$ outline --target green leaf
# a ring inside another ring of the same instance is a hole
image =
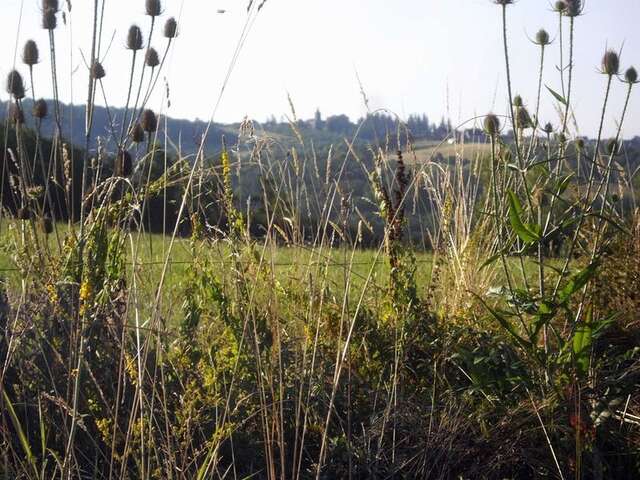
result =
[[[478,295],[472,292],[471,292],[491,314],[505,330],[515,338],[525,349],[529,350],[531,347],[531,343],[519,335],[506,317],[496,310],[492,308]]]
[[[553,95],[556,100],[557,100],[562,104],[566,106],[567,104],[567,100],[548,86],[546,84],[545,86],[549,92]]]
[[[520,239],[526,243],[533,243],[539,241],[541,238],[541,229],[536,225],[531,226],[529,225],[525,225],[522,219],[523,209],[516,195],[512,191],[508,191],[510,205],[509,214],[509,218],[511,226]]]
[[[579,375],[585,376],[588,372],[590,357],[590,348],[592,344],[593,335],[592,322],[592,311],[590,307],[587,313],[587,318],[585,322],[581,322],[577,327],[573,339],[573,353],[576,365]]]
[[[572,277],[558,295],[559,303],[562,304],[566,303],[572,295],[584,287],[595,274],[599,265],[595,262],[590,264],[584,269]]]
[[[17,434],[24,453],[31,467],[38,478],[39,474],[36,464],[35,458],[31,450],[29,442],[21,425],[12,403],[5,390],[3,387],[3,394],[4,402],[6,406],[14,428]]]

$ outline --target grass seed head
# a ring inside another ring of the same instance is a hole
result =
[[[148,133],[154,133],[157,129],[157,118],[154,112],[149,109],[143,111],[141,118],[141,125],[143,130]]]
[[[157,67],[160,63],[158,52],[152,47],[147,50],[145,57],[145,62],[148,67],[153,68]]]
[[[637,70],[633,67],[631,67],[626,70],[625,75],[625,81],[630,84],[633,84],[638,83],[638,74]]]
[[[140,29],[137,25],[132,25],[129,29],[127,37],[127,49],[135,51],[141,50],[143,47],[143,38],[142,33]]]
[[[609,76],[613,76],[619,73],[620,66],[620,62],[618,54],[614,50],[609,50],[605,52],[602,61],[602,73],[603,73]]]
[[[544,47],[550,44],[550,37],[548,32],[544,29],[540,29],[536,34],[535,41],[536,44]]]
[[[95,61],[91,68],[91,72],[90,73],[92,78],[96,80],[100,80],[106,76],[106,73],[103,66],[99,61]]]
[[[131,174],[133,165],[132,158],[130,154],[127,150],[121,149],[118,153],[116,159],[114,171],[115,176],[122,177],[127,177]]]
[[[25,89],[23,79],[20,73],[16,70],[12,70],[7,77],[6,88],[7,92],[11,95],[17,100],[19,100],[25,97]]]
[[[171,17],[166,20],[164,27],[164,36],[167,38],[172,39],[176,37],[178,32],[178,27],[177,22],[174,17]]]
[[[146,14],[152,17],[154,17],[159,16],[162,12],[161,0],[146,0],[145,6],[146,8]]]
[[[500,121],[498,117],[494,114],[490,113],[485,117],[484,124],[484,129],[487,135],[493,137],[499,134],[500,128]]]
[[[39,119],[43,119],[47,117],[48,113],[48,107],[47,102],[43,99],[39,99],[34,103],[32,112],[34,117]]]
[[[28,40],[24,45],[22,57],[23,63],[31,67],[39,63],[39,51],[36,42],[32,40]]]

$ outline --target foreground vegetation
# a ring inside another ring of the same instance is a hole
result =
[[[104,86],[97,26],[90,60],[85,145],[75,150],[66,143],[56,101],[51,109],[57,128],[51,140],[42,140],[38,126],[48,107],[34,98],[35,131],[24,126],[25,83],[19,72],[11,72],[6,86],[12,97],[11,122],[4,130],[1,233],[6,274],[0,295],[0,474],[5,478],[201,478],[636,478],[640,473],[640,221],[635,199],[635,173],[625,158],[622,130],[637,78],[634,68],[622,72],[618,54],[607,50],[601,65],[604,82],[600,135],[591,143],[571,136],[574,29],[579,28],[583,5],[577,0],[557,2],[554,14],[565,32],[557,39],[567,64],[559,66],[561,89],[543,92],[544,54],[551,37],[541,30],[535,38],[541,62],[538,96],[531,111],[512,90],[506,29],[512,1],[495,0],[504,21],[504,49],[510,110],[504,118],[488,113],[472,159],[457,154],[456,138],[443,159],[437,145],[416,162],[408,127],[398,120],[395,132],[381,132],[380,143],[358,150],[349,138],[340,158],[330,149],[322,161],[292,120],[293,147],[257,133],[249,121],[242,123],[235,148],[224,145],[216,159],[206,158],[203,147],[192,158],[169,153],[167,137],[158,139],[158,117],[135,91],[161,74],[164,56],[150,53],[162,9],[159,1],[144,2],[151,22],[145,48],[141,31],[134,25],[127,36],[132,80],[123,118],[109,119],[114,152],[91,144],[93,94]],[[611,109],[609,92],[622,85],[628,92],[615,139],[602,139],[602,127]],[[52,56],[60,4],[44,0],[42,25],[48,30]],[[537,117],[541,100],[557,103],[559,126],[543,125]],[[168,52],[178,33],[176,21],[169,17],[162,30]],[[29,68],[37,65],[38,52],[28,43],[22,59]],[[239,197],[249,181],[259,185],[261,199]],[[264,3],[250,2],[247,23],[252,22]],[[96,0],[94,25],[100,25],[100,1]],[[143,74],[134,68],[144,54]]]

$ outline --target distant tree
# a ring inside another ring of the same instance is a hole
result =
[[[339,115],[329,116],[326,120],[326,128],[331,132],[343,135],[351,133],[353,129],[353,125],[350,120],[348,116],[341,114],[343,115]]]
[[[317,109],[314,116],[313,124],[313,128],[316,130],[322,130],[324,127],[324,121],[323,121],[321,113],[319,109]]]

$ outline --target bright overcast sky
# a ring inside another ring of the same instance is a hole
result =
[[[500,27],[500,9],[489,0],[268,0],[252,26],[214,120],[222,122],[238,121],[246,115],[258,120],[290,113],[286,93],[290,94],[299,117],[309,118],[317,107],[325,115],[345,113],[354,119],[365,112],[356,76],[358,72],[373,109],[385,107],[404,117],[412,113],[427,113],[434,121],[447,114],[454,124],[492,110],[504,114],[506,93]],[[168,115],[183,118],[210,118],[245,20],[247,0],[164,0],[166,15],[180,17],[180,34],[166,71],[170,89],[171,105]],[[605,80],[597,71],[606,46],[622,50],[622,67],[633,64],[640,68],[640,0],[587,0],[585,16],[576,19],[575,106],[581,134],[596,133]],[[546,0],[521,0],[507,10],[509,15],[514,88],[533,109],[537,82],[538,48],[527,39],[544,26],[554,39],[557,34],[557,18]],[[43,60],[36,70],[36,95],[51,96],[47,33],[40,28],[39,0],[0,0],[0,16],[4,22],[1,30],[0,73],[4,77],[13,63],[16,35],[20,46],[31,37],[39,43]],[[105,84],[109,103],[120,106],[125,103],[130,53],[123,48],[128,25],[138,23],[147,33],[150,19],[144,16],[144,0],[107,0],[103,45],[115,37],[104,63],[107,73]],[[86,73],[80,53],[90,51],[92,0],[72,0],[71,26],[56,30],[61,76],[61,99],[81,104],[86,96]],[[616,81],[605,132],[611,134],[622,107],[625,86]],[[640,87],[630,107],[624,136],[640,135]],[[559,91],[557,42],[550,47],[544,82]],[[549,94],[545,92],[541,121],[558,122]],[[152,106],[159,109],[164,88],[161,84]],[[166,43],[159,37],[151,43],[160,51]],[[22,24],[18,22],[23,4]]]

